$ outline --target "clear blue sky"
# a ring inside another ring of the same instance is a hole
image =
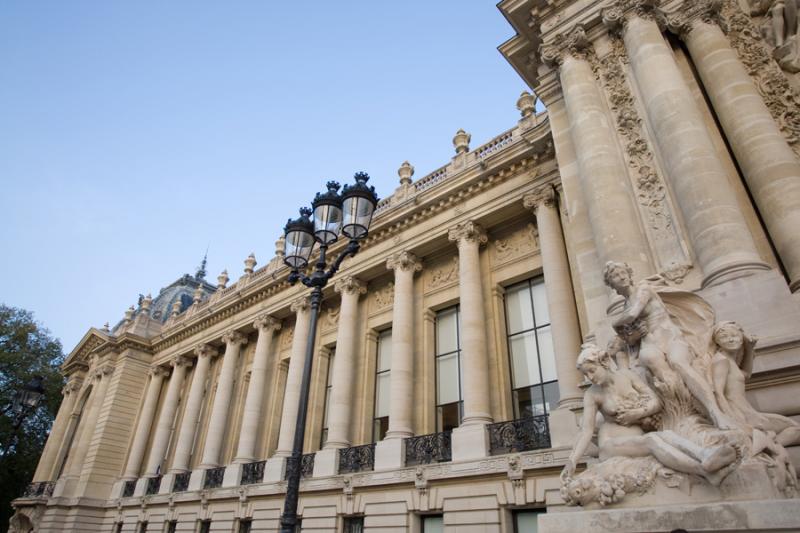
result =
[[[397,187],[397,168],[407,158],[416,168],[415,180],[446,163],[453,154],[451,140],[458,127],[468,130],[476,147],[516,123],[515,101],[525,86],[495,48],[514,33],[492,1],[456,0],[385,2],[158,1],[7,1],[0,3],[0,210],[3,222],[0,226],[0,302],[30,310],[70,351],[89,327],[118,321],[140,293],[154,293],[185,272],[193,272],[209,245],[208,278],[213,281],[224,267],[237,280],[251,251],[262,265],[271,257],[283,224],[330,179],[348,180],[356,170],[369,171],[382,198]]]

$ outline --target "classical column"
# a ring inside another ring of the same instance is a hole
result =
[[[277,456],[286,457],[290,456],[292,451],[300,394],[304,362],[308,338],[310,322],[310,303],[308,297],[300,297],[291,304],[291,310],[296,313],[296,320],[291,350],[289,368],[286,381],[278,444],[276,452]]]
[[[217,355],[217,350],[206,344],[201,344],[194,349],[197,356],[197,362],[186,401],[182,420],[173,456],[170,472],[175,473],[182,473],[188,471],[189,465],[199,414],[201,409],[205,386],[212,357]]]
[[[358,300],[360,295],[366,293],[366,284],[348,275],[338,280],[335,284],[335,291],[341,293],[341,304],[338,325],[336,351],[332,376],[332,385],[330,403],[328,410],[328,434],[324,449],[349,447],[350,420],[354,417],[353,406],[354,393],[353,386],[357,344],[356,339],[358,324]]]
[[[682,212],[693,248],[703,273],[703,286],[717,283],[758,270],[769,269],[759,257],[752,237],[740,210],[723,166],[693,96],[681,73],[657,23],[647,14],[636,13],[631,15],[624,25],[623,37],[635,80],[638,87],[673,189]]]
[[[791,289],[795,292],[800,289],[800,162],[788,144],[754,84],[723,32],[716,24],[709,24],[698,18],[680,24],[681,33],[746,181],[780,258],[789,275]]]
[[[638,210],[634,202],[627,168],[622,158],[619,146],[615,141],[617,133],[605,105],[603,96],[587,56],[590,46],[584,35],[579,31],[565,40],[572,43],[573,47],[557,49],[550,47],[543,48],[543,55],[546,60],[560,64],[559,74],[572,138],[578,163],[579,178],[593,232],[594,240],[601,265],[610,260],[627,262],[633,269],[637,277],[650,275],[653,269],[648,254],[649,247],[637,216]]]
[[[157,423],[144,476],[151,477],[161,473],[161,467],[166,454],[180,397],[180,393],[190,362],[188,358],[180,356],[171,361],[172,372]]]
[[[545,286],[548,304],[559,389],[559,407],[579,402],[583,396],[577,385],[582,381],[575,364],[582,341],[564,238],[560,222],[555,191],[552,185],[548,184],[523,198],[524,207],[532,210],[535,216],[538,229]]]
[[[212,408],[210,412],[205,444],[203,452],[201,468],[213,468],[219,466],[222,445],[228,420],[230,415],[229,411],[236,369],[241,347],[247,343],[247,337],[239,332],[231,331],[222,336],[226,347],[218,380]]]
[[[461,329],[461,354],[463,369],[463,417],[462,426],[479,425],[492,422],[490,404],[486,326],[479,257],[479,247],[487,242],[487,236],[482,227],[473,221],[467,221],[449,230],[448,236],[450,241],[456,242],[459,250],[459,274]]]
[[[281,322],[273,317],[266,315],[257,319],[253,325],[258,332],[258,336],[251,371],[251,375],[243,412],[243,420],[240,432],[237,452],[234,462],[239,463],[246,463],[256,460],[256,443],[259,425],[263,422],[261,413],[266,383],[270,350],[275,332],[279,331],[281,327]]]
[[[129,480],[138,478],[141,465],[149,438],[152,424],[164,378],[169,373],[167,369],[159,366],[150,369],[150,379],[138,423],[135,430],[134,437],[123,478]]]
[[[392,341],[390,383],[389,429],[386,435],[387,439],[403,438],[412,436],[414,396],[413,392],[414,318],[414,302],[413,283],[414,273],[421,270],[422,264],[411,252],[403,251],[395,254],[387,260],[387,268],[394,271],[394,296],[392,322]]]
[[[82,417],[80,434],[71,457],[68,472],[68,476],[79,477],[83,468],[89,446],[95,431],[100,410],[104,401],[108,387],[114,368],[109,362],[99,366],[95,371],[93,377],[93,389],[88,404],[84,408],[84,412]]]
[[[56,461],[59,454],[59,448],[64,439],[75,404],[79,396],[78,392],[81,388],[79,380],[72,378],[69,379],[63,390],[63,399],[56,418],[54,422],[33,478],[33,482],[48,481],[53,480],[56,473],[53,472]]]

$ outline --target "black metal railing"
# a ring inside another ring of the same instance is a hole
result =
[[[340,449],[338,457],[339,469],[340,474],[365,471],[369,471],[374,469],[375,450],[375,443]]]
[[[452,461],[451,431],[442,432],[407,438],[405,439],[405,458],[407,466],[440,462]]]
[[[159,490],[162,478],[163,477],[159,475],[154,477],[148,478],[147,483],[145,494],[150,495],[157,494]]]
[[[490,452],[493,455],[547,448],[551,447],[548,419],[548,415],[541,415],[491,424],[487,426],[489,434]]]
[[[247,463],[242,466],[241,485],[260,483],[263,481],[264,470],[266,461],[261,461],[257,462]]]
[[[56,483],[52,481],[45,481],[43,482],[33,482],[28,485],[22,497],[34,498],[39,497],[50,497],[52,494]]]
[[[172,492],[183,492],[188,490],[191,474],[190,472],[185,472],[183,473],[179,473],[175,475],[173,485]]]
[[[313,477],[314,461],[315,453],[309,453],[301,455],[300,474],[300,478],[309,478]],[[286,470],[284,474],[284,480],[288,479],[288,474],[291,467],[291,456],[287,460],[287,466]]]
[[[134,494],[136,484],[136,480],[129,480],[124,482],[122,497],[132,497]]]
[[[204,488],[207,489],[218,488],[222,486],[224,476],[225,468],[224,466],[215,468],[207,469],[205,473]]]

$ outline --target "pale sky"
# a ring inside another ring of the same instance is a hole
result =
[[[359,169],[368,172],[381,197],[389,196],[398,184],[397,169],[406,158],[416,167],[415,180],[448,162],[454,154],[451,139],[459,127],[471,133],[474,148],[514,125],[519,117],[514,103],[525,85],[495,48],[514,34],[493,1],[471,0],[380,2],[169,1],[7,0],[0,4],[0,212],[4,216],[0,231],[0,303],[30,310],[70,351],[90,327],[118,321],[141,292],[154,294],[184,273],[193,273],[208,246],[208,278],[212,283],[224,267],[234,282],[242,273],[244,258],[253,251],[261,266],[270,259],[284,223],[332,179],[347,183]]]

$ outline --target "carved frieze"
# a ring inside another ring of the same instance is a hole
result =
[[[381,311],[392,306],[394,299],[394,282],[390,282],[379,289],[375,290],[372,294],[371,311],[376,312]]]
[[[496,265],[503,264],[536,251],[538,248],[538,232],[536,226],[532,223],[528,223],[522,228],[504,237],[497,238],[493,240],[490,248],[491,252],[492,263]]]
[[[322,326],[323,330],[329,330],[338,328],[339,319],[341,308],[337,306],[338,307],[328,307],[325,311],[323,315]]]
[[[459,261],[457,256],[455,256],[445,264],[431,269],[427,274],[425,286],[427,290],[432,290],[457,283],[458,279]]]

